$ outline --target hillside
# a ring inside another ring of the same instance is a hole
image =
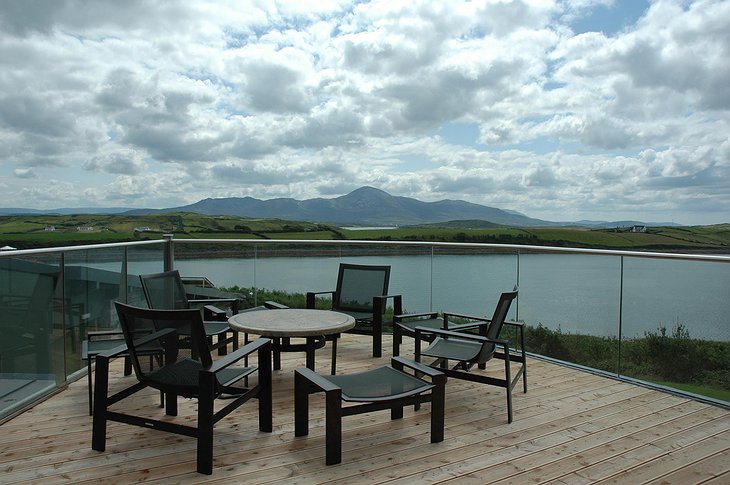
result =
[[[346,195],[330,199],[318,198],[299,201],[295,199],[285,198],[262,200],[249,197],[233,198],[206,199],[190,205],[160,210],[138,210],[126,212],[132,214],[176,212],[192,212],[210,215],[232,215],[246,217],[276,218],[299,221],[315,221],[323,223],[339,225],[396,226],[443,222],[460,219],[478,219],[501,225],[525,227],[543,226],[555,224],[549,222],[531,218],[521,214],[462,201],[446,200],[435,202],[424,202],[406,197],[393,196],[381,190],[370,187],[362,187]]]
[[[168,232],[178,239],[220,239],[335,240],[366,240],[489,243],[500,243],[614,249],[712,253],[730,253],[730,224],[692,227],[650,227],[645,233],[633,232],[629,228],[617,229],[598,229],[555,227],[513,228],[478,220],[453,221],[431,225],[405,227],[390,229],[371,229],[357,230],[307,222],[262,218],[247,218],[235,216],[209,216],[192,213],[164,213],[135,216],[131,215],[46,215],[0,216],[0,246],[8,245],[20,249],[160,239]]]

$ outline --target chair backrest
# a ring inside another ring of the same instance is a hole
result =
[[[167,339],[154,340],[149,343],[141,344],[140,340],[158,331],[169,328],[175,329],[183,327],[190,329],[192,343],[196,348],[202,366],[210,365],[212,360],[205,335],[201,313],[197,310],[159,310],[136,307],[119,302],[114,302],[135,373],[138,379],[142,381],[146,380],[147,373],[159,367],[160,363],[153,359],[152,365],[143,366],[139,359],[162,349],[172,349],[172,353],[165,356],[167,362],[177,360],[178,356],[177,352],[179,341],[177,333],[168,334]]]
[[[333,304],[333,309],[360,312],[373,312],[373,297],[387,295],[389,283],[390,266],[364,265],[340,263],[336,289]]]
[[[498,339],[512,302],[518,296],[518,289],[511,291],[502,293],[496,306],[491,320],[486,332],[486,337],[492,339]],[[495,352],[495,348],[494,344],[488,344],[483,346],[476,359],[477,362],[483,363],[490,359]]]
[[[168,310],[179,309],[188,309],[189,307],[186,291],[179,273],[177,270],[173,270],[155,274],[140,275],[140,280],[149,308],[154,309]]]

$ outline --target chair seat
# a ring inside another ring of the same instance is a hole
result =
[[[187,397],[194,397],[198,395],[199,391],[199,371],[203,368],[202,364],[198,361],[190,359],[181,359],[173,364],[167,365],[156,370],[148,374],[145,379],[151,387],[157,387],[161,386],[167,389],[174,387],[178,394]],[[254,367],[234,367],[220,370],[216,374],[219,384],[224,387],[229,386],[251,374],[258,369]]]
[[[424,356],[469,362],[474,360],[479,354],[483,344],[478,342],[465,340],[457,338],[436,338],[428,347],[420,353]]]
[[[373,312],[361,312],[339,309],[335,310],[337,311],[351,316],[358,322],[372,322],[373,318]]]
[[[430,390],[434,385],[408,374],[388,366],[384,366],[364,372],[345,375],[322,376],[327,380],[338,386],[342,389],[342,400],[349,402],[372,402],[392,400]]]
[[[84,360],[94,357],[100,353],[117,347],[122,345],[126,346],[126,343],[124,339],[114,338],[116,339],[90,340],[86,340],[82,341],[81,358]],[[121,355],[125,356],[126,354]]]
[[[228,324],[227,321],[223,322],[209,321],[205,321],[204,325],[206,337],[207,336],[221,335],[231,331],[231,329]]]

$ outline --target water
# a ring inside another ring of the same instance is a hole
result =
[[[670,329],[678,323],[685,325],[693,338],[730,341],[730,264],[703,262],[663,260],[624,257],[623,298],[621,298],[621,258],[616,256],[544,254],[512,255],[436,255],[432,258],[430,254],[409,256],[316,257],[288,257],[245,259],[176,260],[176,267],[184,276],[206,276],[219,286],[253,287],[298,292],[330,290],[335,288],[338,263],[391,264],[390,294],[402,294],[405,309],[410,312],[431,311],[447,311],[490,316],[500,293],[519,284],[520,293],[517,305],[513,305],[510,316],[532,325],[540,324],[569,333],[618,336],[620,325],[623,338],[640,337],[662,325]],[[161,270],[157,266],[149,272]]]

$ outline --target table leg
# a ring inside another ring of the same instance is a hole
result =
[[[331,371],[331,375],[335,375],[336,373],[336,363],[337,347],[337,343],[339,336],[339,334],[334,334],[332,337],[332,352]]]
[[[316,337],[306,337],[306,367],[314,371],[315,369],[315,349]]]
[[[281,338],[272,338],[273,370],[281,370]]]

